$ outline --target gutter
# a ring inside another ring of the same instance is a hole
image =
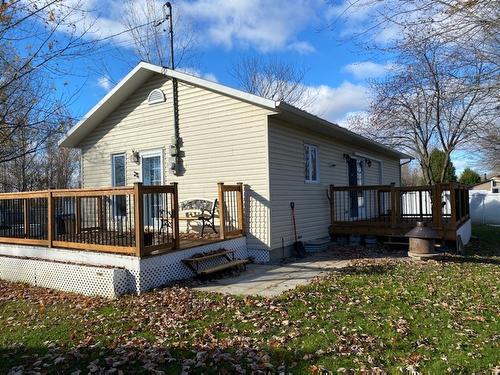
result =
[[[394,155],[397,155],[401,159],[408,159],[406,158],[414,159],[409,155],[405,154],[396,150],[351,131],[337,124],[331,122],[305,111],[290,105],[284,102],[277,102],[276,105],[277,108],[282,110],[310,120],[328,126],[353,139],[361,141],[366,142],[372,145],[385,150],[389,152]]]

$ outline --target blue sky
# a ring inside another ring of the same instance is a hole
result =
[[[183,68],[200,75],[230,86],[238,87],[230,73],[232,64],[243,55],[271,56],[286,61],[292,61],[306,70],[305,84],[319,93],[311,111],[337,122],[344,122],[347,114],[365,109],[368,102],[366,79],[381,77],[384,72],[384,62],[374,61],[360,54],[359,48],[342,35],[343,30],[339,28],[332,30],[328,28],[336,9],[331,3],[317,0],[266,1],[246,1],[199,0],[174,2],[174,12],[181,13],[180,20],[196,27],[195,57],[184,64]],[[71,105],[72,115],[77,118],[83,115],[122,77],[139,61],[125,35],[112,39],[93,56],[74,64],[79,76],[66,77],[68,90],[76,90],[85,85]],[[115,0],[99,1],[90,0],[85,2],[92,15],[96,37],[112,35],[123,30],[120,2]],[[137,4],[147,0],[138,0]]]
[[[180,15],[176,29],[180,35],[184,28],[193,35],[196,42],[192,51],[193,57],[184,63],[183,68],[195,74],[234,87],[238,87],[230,72],[233,63],[244,55],[270,56],[282,60],[291,61],[306,69],[305,83],[315,94],[315,100],[308,110],[337,123],[344,124],[348,115],[365,110],[369,101],[368,80],[382,77],[392,64],[387,56],[365,52],[350,36],[353,30],[359,30],[369,18],[372,10],[339,16],[346,5],[345,1],[300,0],[274,1],[246,0],[185,0],[172,2],[176,13]],[[69,109],[75,119],[81,117],[106,94],[139,60],[133,49],[128,34],[122,34],[118,37],[109,39],[95,54],[73,62],[74,74],[64,78],[66,91],[76,93]],[[123,25],[124,0],[84,0],[82,4],[89,12],[87,24],[92,23],[92,37],[99,38],[117,34],[127,28]],[[393,31],[385,30],[380,33],[366,36],[383,43],[384,39],[394,37]],[[459,173],[468,162],[466,155],[458,153],[454,161]],[[134,0],[133,5],[140,15],[149,0]],[[333,21],[335,28],[328,27]]]

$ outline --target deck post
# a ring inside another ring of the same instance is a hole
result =
[[[242,233],[242,235],[245,235],[245,225],[244,204],[244,187],[242,182],[238,182],[237,185],[239,186],[239,190],[237,195],[238,215],[238,229],[240,229]]]
[[[451,210],[450,221],[450,226],[455,232],[456,228],[456,214],[457,210],[456,199],[456,187],[454,183],[450,183],[449,185],[450,193],[450,206]]]
[[[441,184],[435,184],[433,190],[433,223],[435,227],[438,231],[442,231],[442,203],[441,199],[442,193],[442,188]]]
[[[398,199],[396,195],[397,195],[397,192],[394,181],[390,184],[391,202],[391,226],[393,229],[397,227],[397,212],[399,209],[399,204],[397,204]]]
[[[25,198],[23,201],[23,220],[24,232],[24,236],[25,238],[29,238],[30,234],[29,213],[28,198]]]
[[[219,218],[220,226],[219,231],[220,235],[220,239],[224,240],[225,238],[225,214],[224,187],[224,183],[219,181],[218,186],[218,191],[219,209],[218,207],[219,213]]]
[[[329,186],[329,196],[328,196],[330,204],[330,213],[331,225],[333,228],[333,226],[335,219],[335,195],[334,186],[335,185],[331,184]]]
[[[48,247],[51,248],[53,247],[53,243],[55,235],[55,227],[54,223],[55,215],[55,209],[53,197],[53,194],[51,190],[47,190],[47,213],[48,219],[47,223],[48,223],[47,233]]]
[[[144,229],[143,202],[142,183],[137,181],[134,185],[134,222],[135,236],[136,248],[135,255],[140,258],[144,249]]]
[[[173,216],[173,224],[174,244],[174,249],[179,249],[180,247],[179,226],[179,214],[178,193],[178,183],[173,181],[172,185],[174,190],[173,195],[173,200],[172,204],[173,204],[172,210]]]

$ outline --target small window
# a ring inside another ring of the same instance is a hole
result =
[[[148,97],[148,103],[149,105],[158,103],[166,101],[165,100],[165,95],[162,90],[158,89],[153,89],[155,90],[152,90]]]
[[[305,182],[311,183],[315,183],[319,182],[319,166],[318,151],[317,147],[312,145],[304,144],[304,150],[305,172]]]
[[[125,162],[125,154],[116,154],[112,156],[112,185],[115,187],[124,186],[126,185]],[[126,216],[127,207],[125,195],[115,195],[112,197],[113,215],[116,217],[122,217]]]
[[[357,181],[357,185],[360,186],[364,185],[364,161],[357,158],[356,163]]]
[[[499,189],[497,188],[496,188],[491,191],[494,193],[499,193]]]

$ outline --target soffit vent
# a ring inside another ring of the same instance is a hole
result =
[[[155,89],[151,91],[148,97],[148,103],[149,105],[158,103],[166,101],[165,100],[165,95],[162,90],[158,89]]]

